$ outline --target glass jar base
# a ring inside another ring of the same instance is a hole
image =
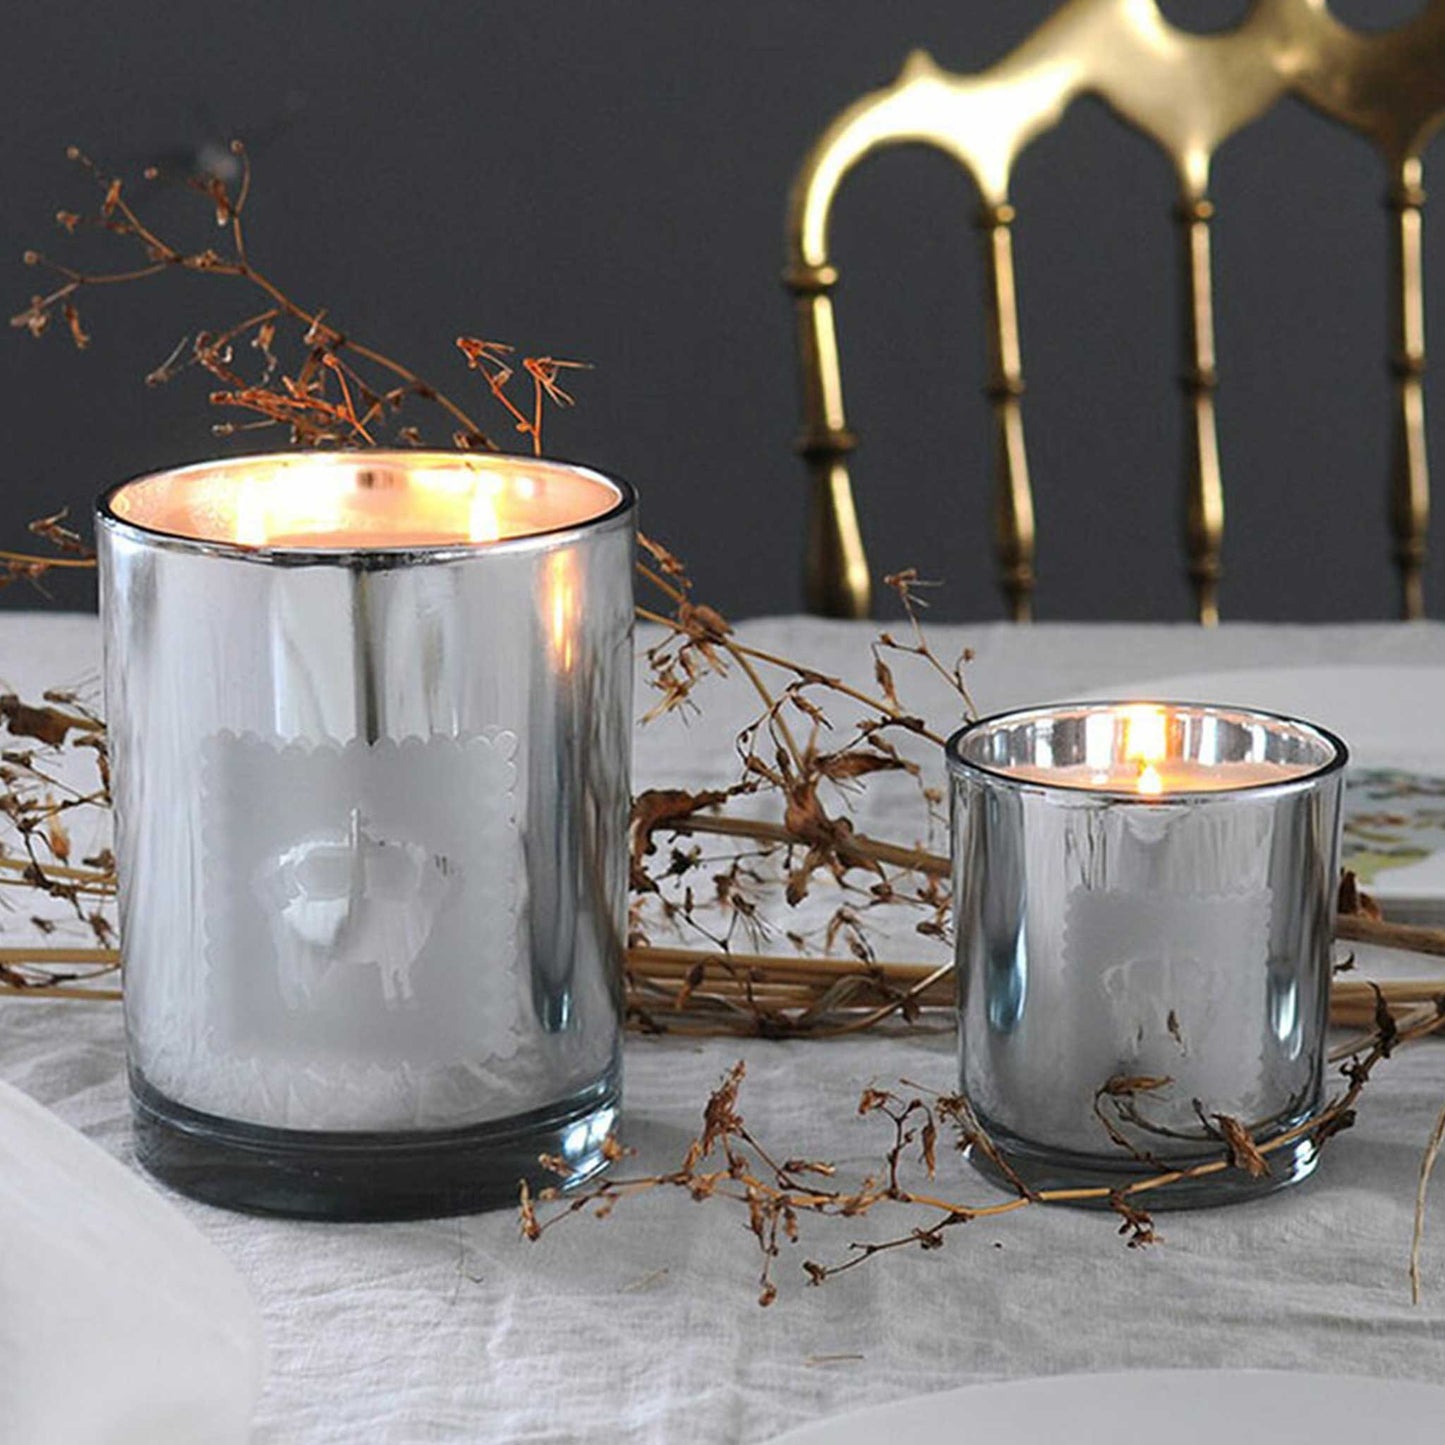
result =
[[[1210,1163],[1220,1157],[1218,1151],[1146,1164],[1123,1156],[1115,1157],[1056,1150],[1028,1141],[995,1124],[980,1120],[1003,1159],[1028,1189],[1036,1192],[1097,1188],[1115,1191],[1174,1170]],[[1226,1168],[1137,1193],[1133,1201],[1150,1212],[1212,1207],[1256,1199],[1306,1179],[1316,1169],[1321,1151],[1311,1138],[1306,1137],[1268,1153],[1269,1173],[1255,1178],[1243,1169]],[[974,1145],[965,1154],[977,1172],[991,1183],[1013,1194],[1017,1187]],[[1108,1197],[1058,1201],[1080,1208],[1109,1208]]]
[[[133,1069],[131,1075],[134,1131],[138,1161],[162,1183],[203,1202],[248,1213],[295,1218],[354,1221],[441,1217],[517,1206],[522,1179],[533,1189],[577,1187],[607,1167],[603,1146],[617,1119],[621,1072],[615,1068],[589,1089],[536,1111],[461,1129],[401,1132],[328,1132],[281,1129],[242,1123],[193,1110],[163,1095]],[[572,1171],[563,1179],[539,1165],[542,1154],[566,1161]]]

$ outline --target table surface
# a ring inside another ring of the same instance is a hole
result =
[[[1035,1209],[953,1230],[941,1251],[900,1250],[815,1289],[806,1286],[801,1259],[839,1260],[853,1239],[884,1238],[908,1226],[901,1217],[805,1222],[803,1242],[778,1261],[779,1300],[766,1310],[756,1304],[757,1257],[743,1217],[729,1208],[662,1194],[626,1203],[608,1220],[569,1219],[537,1245],[522,1243],[512,1213],[431,1222],[348,1226],[264,1221],[176,1201],[247,1279],[262,1307],[272,1364],[254,1435],[258,1443],[516,1440],[760,1441],[822,1414],[979,1380],[1031,1374],[1183,1365],[1318,1370],[1438,1380],[1445,1374],[1445,1204],[1426,1243],[1424,1304],[1411,1306],[1406,1271],[1419,1154],[1445,1093],[1445,1043],[1406,1051],[1366,1093],[1358,1126],[1330,1146],[1316,1178],[1279,1196],[1221,1210],[1163,1215],[1159,1248],[1126,1250],[1109,1217],[1077,1210]],[[945,1091],[954,1085],[954,1040],[940,1035],[804,1042],[630,1038],[626,1054],[625,1135],[643,1172],[671,1166],[694,1133],[706,1095],[737,1058],[748,1064],[743,1109],[756,1133],[782,1150],[861,1169],[881,1151],[877,1123],[855,1116],[859,1090],[905,1077]],[[1328,627],[1075,625],[938,627],[940,651],[972,645],[971,686],[986,711],[1178,672],[1333,663],[1445,667],[1445,624]],[[122,1159],[131,1160],[120,1013],[116,1005],[0,1000],[0,1073]],[[690,723],[672,718],[638,731],[636,784],[694,786],[731,780],[736,765],[730,739],[752,706],[736,679],[719,685]],[[0,616],[0,687],[25,693],[96,679],[97,634],[93,618]],[[775,618],[743,626],[746,639],[864,682],[872,678],[869,625]],[[955,1197],[987,1198],[989,1189],[952,1155],[941,1160],[941,1187]],[[885,797],[861,808],[859,825],[882,830],[899,804]],[[948,718],[947,693],[925,683],[915,702],[932,719]]]

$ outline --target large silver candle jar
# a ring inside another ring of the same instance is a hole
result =
[[[442,452],[291,454],[210,463],[127,482],[100,499],[98,523],[129,1058],[139,1155],[151,1172],[201,1199],[259,1211],[342,1218],[428,1215],[516,1201],[519,1179],[556,1184],[537,1156],[556,1155],[579,1180],[598,1169],[619,1097],[632,661],[634,494],[624,485],[567,464]]]
[[[1288,1134],[1317,1108],[1323,1084],[1344,746],[1327,732],[1304,723],[1227,706],[1097,703],[1044,708],[991,718],[964,728],[947,745],[953,803],[954,885],[962,1086],[1005,1158],[1030,1186],[1110,1185],[1220,1157],[1232,1120],[1263,1142]],[[1314,1167],[1316,1150],[1303,1136],[1268,1152],[1268,1175],[1229,1169],[1180,1183],[1159,1202],[1217,1203],[1300,1179]]]

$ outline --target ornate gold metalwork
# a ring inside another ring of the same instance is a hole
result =
[[[918,143],[945,151],[970,173],[979,191],[988,289],[990,360],[987,390],[996,431],[996,527],[1001,583],[1012,617],[1028,620],[1034,581],[1035,526],[1022,415],[1023,376],[1011,236],[1010,176],[1020,153],[1082,94],[1095,94],[1167,152],[1177,172],[1189,358],[1183,376],[1186,411],[1186,544],[1201,622],[1216,622],[1224,507],[1216,424],[1209,181],[1212,158],[1221,145],[1290,92],[1375,142],[1391,177],[1388,203],[1395,217],[1392,274],[1396,435],[1390,495],[1404,616],[1423,616],[1422,573],[1428,517],[1428,479],[1422,381],[1425,359],[1421,258],[1422,148],[1445,115],[1445,0],[1432,0],[1415,20],[1391,32],[1362,35],[1335,21],[1324,0],[1259,0],[1236,30],[1204,37],[1183,32],[1166,22],[1153,0],[1069,0],[1013,52],[988,70],[963,76],[943,72],[924,51],[910,56],[896,82],[849,106],[821,135],[794,181],[788,221],[790,264],[785,279],[795,298],[803,392],[803,430],[799,445],[813,476],[807,555],[807,595],[810,608],[831,615],[866,616],[871,586],[845,458],[857,443],[847,426],[832,297],[839,276],[828,255],[828,225],[837,190],[858,161],[881,148]]]

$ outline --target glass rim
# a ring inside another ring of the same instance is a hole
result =
[[[637,506],[637,492],[629,482],[589,466],[558,457],[532,457],[524,454],[456,451],[443,448],[324,448],[215,457],[135,474],[104,488],[93,505],[97,525],[156,549],[277,567],[334,566],[373,571],[405,566],[456,562],[558,547],[630,522]],[[115,512],[113,503],[120,493],[133,485],[159,479],[181,479],[232,466],[272,463],[300,464],[309,458],[383,462],[413,462],[430,459],[479,469],[523,465],[546,471],[581,474],[614,492],[614,504],[585,520],[482,542],[406,543],[390,546],[360,547],[250,546],[224,539],[193,537],[133,521]]]
[[[951,778],[976,776],[993,785],[1042,793],[1076,803],[1095,801],[1159,808],[1181,803],[1195,805],[1245,796],[1275,796],[1293,791],[1308,790],[1346,767],[1350,756],[1348,744],[1334,732],[1314,722],[1278,712],[1223,702],[1202,702],[1188,699],[1147,696],[1043,704],[997,712],[972,720],[955,731],[944,743],[945,763]],[[1183,710],[1216,717],[1229,713],[1250,721],[1285,726],[1324,745],[1329,754],[1323,762],[1288,777],[1213,789],[1172,789],[1164,794],[1146,794],[1133,789],[1086,786],[1020,777],[1004,769],[963,756],[962,747],[967,739],[1006,723],[1023,723],[1034,718],[1113,711],[1129,707],[1154,707]]]

